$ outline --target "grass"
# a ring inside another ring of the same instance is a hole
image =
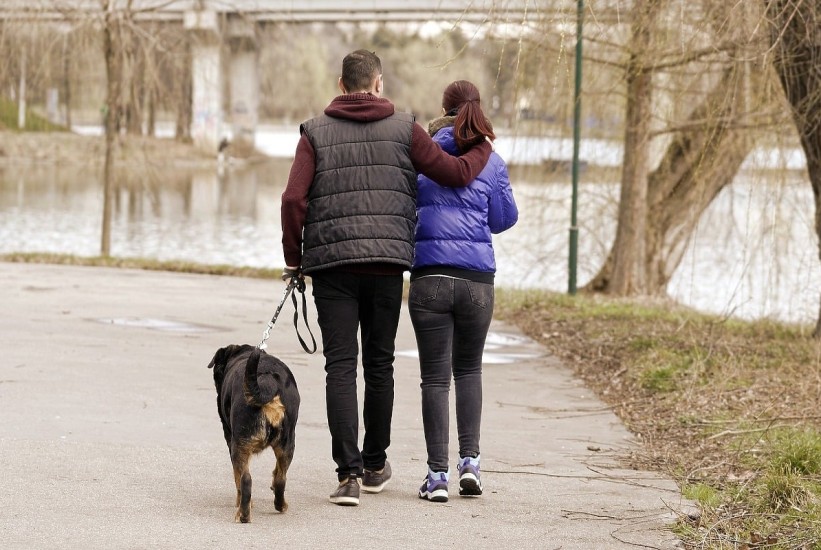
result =
[[[0,129],[4,129],[22,132],[27,131],[43,132],[66,131],[66,127],[52,123],[37,114],[30,109],[27,108],[25,124],[24,128],[18,128],[18,104],[8,99],[0,97]]]
[[[673,528],[687,549],[821,549],[821,343],[811,337],[813,327],[764,321],[748,322],[701,314],[667,301],[610,299],[595,295],[570,296],[532,290],[520,291],[497,288],[495,316],[514,324],[570,367],[645,442],[641,452],[624,457],[625,466],[662,471],[677,481],[684,496],[697,504],[700,512],[682,517]],[[5,254],[0,260],[122,267],[269,278],[278,277],[280,271],[134,259],[90,258],[45,254]]]
[[[97,256],[89,257],[47,253],[9,253],[0,255],[0,261],[30,263],[39,263],[102,267],[112,267],[188,273],[270,279],[280,278],[281,269],[271,269],[224,265],[209,265],[180,261],[163,261],[141,258],[122,258]]]
[[[546,292],[497,290],[496,316],[515,324],[573,369],[645,443],[642,453],[625,458],[628,466],[660,470],[677,480],[684,496],[696,502],[701,513],[680,518],[674,529],[686,548],[713,549],[821,549],[821,343],[811,337],[813,327],[764,321],[748,322],[701,314],[666,301],[608,299],[597,295],[565,296]]]

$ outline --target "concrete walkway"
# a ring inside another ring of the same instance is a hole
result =
[[[359,507],[336,507],[326,500],[336,482],[325,415],[322,353],[307,355],[301,350],[291,323],[292,307],[288,302],[271,335],[269,351],[284,360],[295,373],[302,397],[295,460],[289,473],[286,497],[291,508],[284,514],[275,513],[269,484],[274,461],[269,450],[252,461],[255,503],[251,524],[235,524],[233,475],[216,408],[212,373],[206,367],[217,348],[232,343],[256,344],[281,297],[285,283],[250,279],[99,268],[0,263],[0,329],[3,359],[0,368],[0,549],[295,548],[468,548],[601,549],[674,548],[676,538],[665,526],[686,504],[674,483],[653,473],[619,470],[613,457],[635,445],[622,423],[564,366],[510,326],[495,322],[486,352],[482,449],[485,496],[462,500],[452,488],[450,502],[440,505],[417,499],[416,492],[426,471],[415,341],[405,308],[398,333],[393,441],[388,451],[395,475],[392,482],[381,495],[363,495]],[[455,416],[452,411],[451,459],[456,460]],[[319,338],[315,312],[310,311],[311,327]]]

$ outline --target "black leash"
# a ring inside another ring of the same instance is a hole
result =
[[[295,310],[293,320],[295,329],[300,343],[305,352],[311,354],[315,352],[317,348],[316,342],[307,320],[307,302],[305,294],[306,287],[304,278],[296,276],[292,276],[286,287],[283,297],[274,314],[263,333],[263,339],[257,347],[263,351],[267,346],[266,341],[270,336],[270,331],[273,327],[284,304],[290,293]],[[300,334],[298,324],[299,310],[297,302],[296,295],[293,291],[295,287],[298,292],[302,294],[302,307],[304,324],[310,335],[313,347],[313,349],[309,349],[305,341]]]

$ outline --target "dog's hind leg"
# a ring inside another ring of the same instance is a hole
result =
[[[275,499],[275,509],[280,512],[286,512],[288,507],[284,495],[288,470],[294,455],[294,446],[291,444],[288,448],[284,449],[278,446],[273,447],[276,458],[276,465],[273,473],[273,477],[271,489],[273,490]]]
[[[249,469],[249,464],[251,452],[242,448],[232,450],[231,458],[233,465],[236,488],[237,488],[237,511],[234,520],[245,524],[251,521],[251,499],[252,481]]]

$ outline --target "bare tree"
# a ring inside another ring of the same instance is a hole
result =
[[[617,232],[613,250],[612,272],[609,283],[609,291],[616,294],[632,294],[642,292],[646,287],[645,267],[646,261],[646,238],[648,179],[650,164],[650,153],[649,149],[651,113],[653,105],[652,73],[649,67],[652,38],[651,30],[655,27],[661,4],[661,0],[639,0],[634,7],[634,18],[631,34],[629,57],[626,68],[626,82],[627,104],[625,122],[624,154],[620,203]]]
[[[770,0],[766,2],[768,19],[770,23],[770,38],[772,46],[772,61],[791,108],[793,118],[806,158],[808,174],[815,200],[815,231],[821,239],[821,44],[818,39],[821,34],[821,3],[817,0]],[[813,334],[815,338],[821,338],[821,311]]]
[[[644,0],[637,4],[629,46],[630,55],[625,67],[627,98],[625,123],[624,160],[616,239],[605,262],[595,277],[587,284],[586,289],[620,295],[662,294],[680,262],[701,214],[724,187],[731,183],[753,146],[753,132],[763,126],[764,115],[770,112],[771,98],[760,92],[766,88],[766,71],[761,70],[760,51],[755,48],[756,42],[747,31],[743,14],[706,1],[701,4],[704,27],[715,32],[712,45],[679,52],[660,51],[659,35],[668,32],[660,23],[661,0]],[[652,130],[654,75],[684,73],[689,67],[710,91],[700,94],[700,102],[679,121],[664,121],[662,129]],[[649,141],[669,135],[669,143],[656,168],[650,166]],[[722,40],[716,36],[718,29],[734,28],[737,36]]]
[[[113,186],[114,152],[115,138],[118,126],[117,121],[119,111],[121,91],[120,75],[121,67],[117,39],[118,15],[111,0],[101,0],[101,8],[103,12],[103,50],[105,61],[107,82],[106,106],[104,123],[105,145],[105,155],[103,179],[104,191],[101,239],[101,256],[109,256],[111,247],[111,218]]]

